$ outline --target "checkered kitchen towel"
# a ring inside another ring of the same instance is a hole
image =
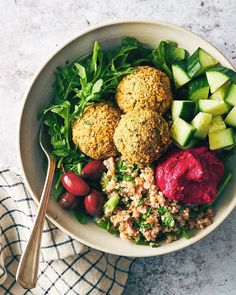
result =
[[[28,239],[37,208],[34,202],[26,190],[19,175],[8,169],[0,168],[0,294],[14,295],[29,294],[34,294],[38,295],[45,294],[60,295],[69,294],[121,294],[125,286],[133,260],[128,258],[107,254],[90,248],[79,243],[68,236],[47,221],[44,228],[42,240],[41,256],[41,260],[39,268],[39,275],[37,287],[31,290],[23,289],[15,280],[15,275],[20,256]]]

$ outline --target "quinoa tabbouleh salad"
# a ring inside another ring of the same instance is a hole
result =
[[[233,153],[236,142],[235,134],[236,122],[236,73],[232,70],[219,65],[218,61],[204,50],[198,47],[192,55],[172,41],[161,41],[156,49],[150,48],[133,38],[122,39],[121,47],[110,50],[102,50],[97,42],[94,43],[93,52],[88,56],[57,69],[52,104],[41,112],[42,121],[47,125],[57,167],[55,178],[55,185],[52,194],[64,210],[72,210],[79,222],[84,224],[92,220],[110,233],[139,244],[157,247],[161,241],[172,242],[181,237],[189,239],[193,233],[193,229],[201,230],[213,223],[214,213],[214,205],[231,179],[232,174],[227,168],[226,160]]]

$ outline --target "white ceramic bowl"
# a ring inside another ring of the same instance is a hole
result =
[[[192,33],[187,31],[182,28],[172,25],[154,21],[132,20],[130,21],[118,21],[92,27],[70,40],[47,60],[45,64],[41,67],[34,77],[30,86],[24,97],[22,109],[20,115],[20,119],[18,131],[18,147],[20,164],[27,188],[36,202],[38,202],[43,185],[45,176],[42,166],[42,154],[38,142],[38,137],[39,123],[37,119],[37,114],[39,110],[47,106],[50,102],[51,95],[53,90],[52,86],[54,79],[54,74],[56,67],[65,65],[66,61],[72,61],[81,56],[91,52],[94,40],[99,41],[103,47],[107,48],[117,46],[123,37],[129,36],[134,37],[154,48],[161,40],[170,40],[175,41],[182,47],[186,49],[191,53],[197,48],[201,47],[215,57],[222,65],[232,68],[230,63],[217,49],[201,38]],[[50,199],[47,214],[48,219],[63,231],[80,242],[97,249],[110,253],[126,256],[134,256],[138,257],[147,256],[152,256],[164,254],[181,249],[196,242],[214,230],[230,213],[236,205],[236,188],[235,184],[236,176],[235,172],[233,180],[218,203],[216,209],[216,213],[213,224],[201,231],[197,231],[191,239],[187,240],[182,238],[170,244],[164,244],[158,248],[153,248],[145,246],[138,246],[130,242],[113,236],[104,230],[93,224],[80,225],[74,217],[60,208],[53,198]]]

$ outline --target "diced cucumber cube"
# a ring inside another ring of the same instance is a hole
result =
[[[230,126],[235,127],[236,127],[236,106],[233,107],[233,108],[226,117],[225,119],[225,123]]]
[[[187,72],[190,78],[192,78],[198,76],[203,73],[208,69],[211,67],[215,66],[218,62],[218,61],[204,50],[202,48],[198,48],[189,58],[187,61]]]
[[[225,97],[225,101],[231,105],[236,106],[236,84],[233,83],[230,85]]]
[[[196,104],[194,101],[184,100],[174,100],[172,104],[171,110],[172,114],[172,119],[174,120],[178,117],[179,117],[187,121],[192,119],[194,115],[196,106]]]
[[[184,150],[191,148],[195,146],[199,143],[199,140],[195,138],[192,138],[189,144],[185,146],[184,147],[178,144],[177,142],[173,141],[174,144],[181,149]]]
[[[213,116],[209,130],[209,133],[226,129],[226,125],[222,117],[222,116],[219,115],[214,117]]]
[[[184,147],[188,145],[192,139],[194,134],[196,130],[193,126],[182,119],[180,118],[176,118],[172,125],[170,129],[170,134],[174,141],[178,143],[180,146]]]
[[[225,97],[229,87],[231,83],[230,81],[227,81],[210,96],[209,99],[218,100],[224,100]]]
[[[195,138],[202,139],[202,140],[205,139],[208,133],[209,129],[212,119],[212,115],[208,113],[205,113],[201,112],[197,114],[191,122],[191,123],[196,129],[196,131],[194,135]]]
[[[206,74],[210,88],[211,92],[213,93],[227,81],[232,78],[236,75],[234,71],[228,68],[226,68],[221,66],[217,66],[215,67],[210,69],[206,71]]]
[[[208,97],[209,91],[209,87],[207,79],[205,76],[201,76],[192,81],[188,84],[188,98],[195,101],[199,99],[207,99]]]
[[[209,113],[213,115],[214,116],[218,115],[222,115],[222,114],[226,113],[226,106],[224,102],[224,101],[209,100],[201,99],[197,101],[198,105],[198,109],[202,112]]]
[[[224,101],[226,106],[226,113],[228,113],[232,108],[232,106],[225,101],[224,98],[231,83],[232,82],[228,81],[225,83],[212,94],[209,98],[210,99],[221,101]]]
[[[186,66],[184,62],[180,62],[182,63],[174,64],[172,65],[172,69],[174,81],[176,88],[178,88],[184,85],[188,82],[190,81],[190,79],[186,71]]]
[[[211,150],[215,150],[229,147],[235,144],[235,140],[234,133],[232,128],[227,128],[229,129],[226,129],[209,133],[209,142],[210,148]]]

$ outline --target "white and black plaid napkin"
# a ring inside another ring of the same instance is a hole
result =
[[[65,234],[46,220],[42,240],[41,257],[39,269],[39,275],[37,287],[31,290],[23,289],[15,280],[15,275],[20,256],[28,239],[37,208],[33,200],[27,192],[20,176],[11,170],[6,168],[0,167],[0,294],[16,295],[27,294],[34,294],[38,295],[45,294],[60,295],[69,294],[121,294],[125,287],[133,259],[107,254],[90,248],[76,241]]]

